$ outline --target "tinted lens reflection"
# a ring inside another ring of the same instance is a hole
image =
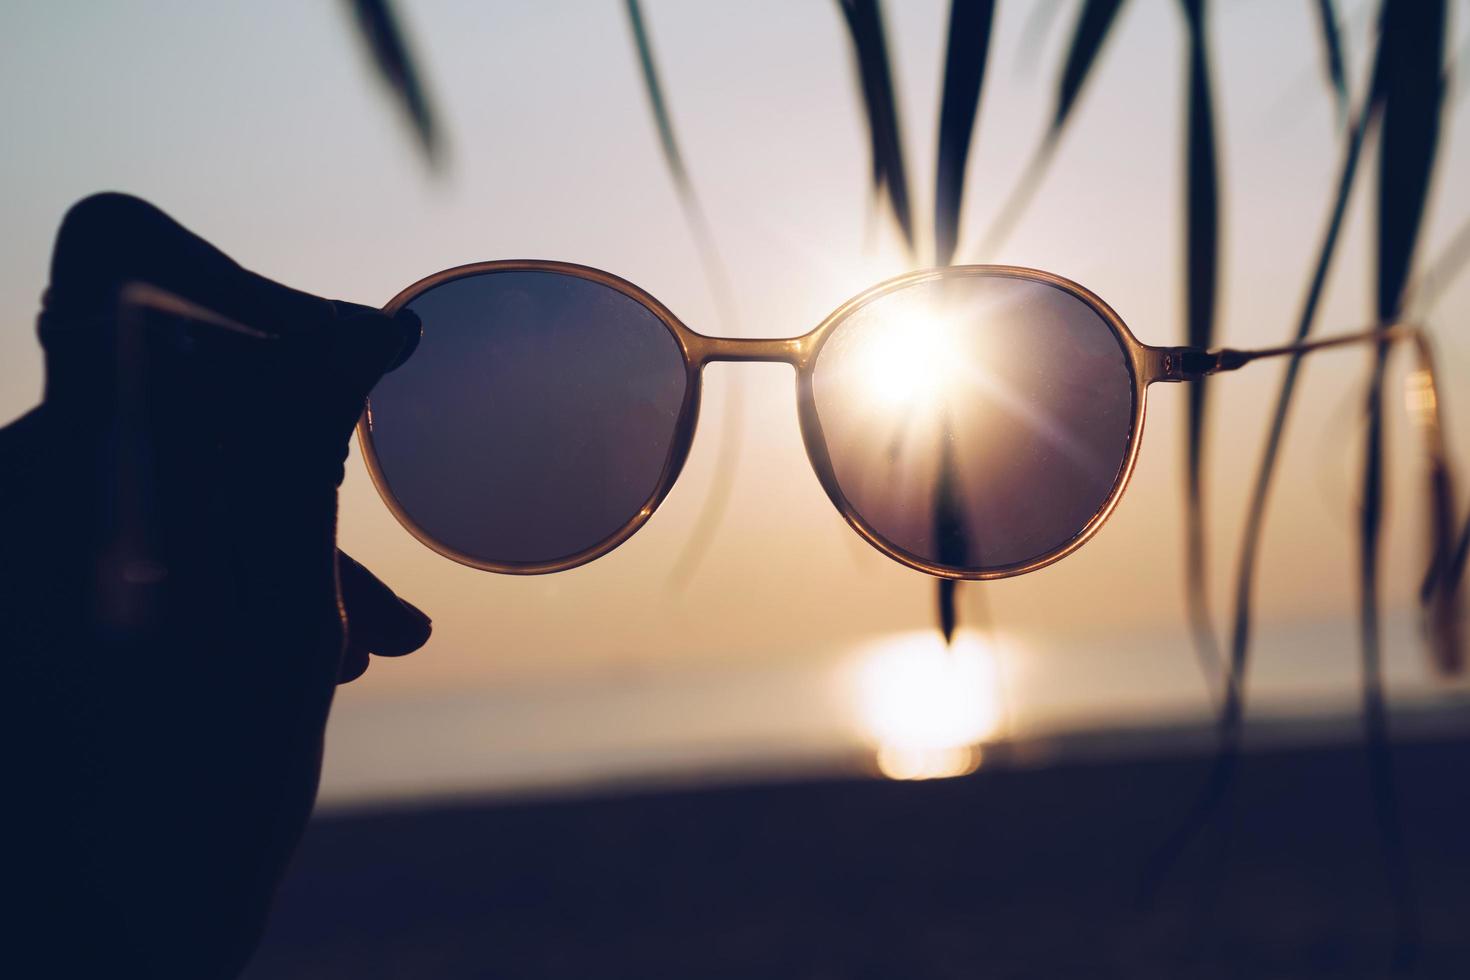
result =
[[[1133,422],[1134,388],[1125,349],[1102,317],[1082,300],[1059,288],[1028,279],[988,275],[932,279],[884,295],[858,309],[831,332],[813,367],[814,400],[837,483],[854,510],[884,539],[927,562],[976,572],[1043,558],[1071,541],[1106,504],[1125,464]]]
[[[370,395],[371,436],[383,479],[404,512],[438,542],[485,562],[538,563],[567,558],[604,540],[632,520],[654,491],[670,453],[686,386],[685,364],[674,336],[648,308],[610,287],[573,276],[543,271],[506,271],[468,276],[435,286],[406,304],[423,322],[422,340],[412,359],[383,378]]]

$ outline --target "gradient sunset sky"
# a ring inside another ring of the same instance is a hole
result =
[[[722,329],[657,144],[620,2],[400,2],[448,141],[448,169],[431,177],[362,54],[345,4],[160,2],[101,5],[20,0],[1,9],[0,302],[0,420],[23,413],[39,395],[41,361],[31,328],[54,230],[69,203],[92,191],[117,188],[148,198],[252,268],[302,289],[373,304],[442,267],[502,257],[556,258],[606,268],[647,288],[698,331]],[[462,568],[426,550],[395,524],[354,457],[342,498],[342,545],[435,618],[435,637],[421,654],[375,667],[342,694],[327,767],[328,794],[380,768],[423,766],[422,756],[384,745],[411,732],[463,751],[446,783],[495,780],[500,757],[596,759],[678,745],[807,744],[843,728],[841,698],[814,680],[868,644],[933,623],[933,583],[874,552],[847,528],[818,487],[800,444],[788,367],[716,365],[707,374],[700,435],[680,484],[646,528],[610,556],[567,574],[513,579]],[[739,331],[751,337],[802,334],[853,293],[908,267],[892,227],[869,208],[867,139],[841,14],[829,0],[700,3],[648,0],[644,9],[686,158],[737,291]],[[1209,710],[1184,631],[1182,592],[1182,388],[1155,388],[1142,455],[1129,494],[1104,532],[1074,556],[1040,574],[961,590],[961,616],[973,622],[984,605],[1004,642],[1011,732]],[[1034,205],[996,261],[1055,270],[1102,295],[1146,343],[1182,343],[1183,16],[1173,0],[1128,3]],[[1225,205],[1219,338],[1235,347],[1283,342],[1291,330],[1330,201],[1341,146],[1311,3],[1243,0],[1210,8]],[[1314,357],[1299,393],[1258,583],[1263,690],[1280,698],[1349,696],[1355,677],[1354,507],[1359,443],[1354,422],[1367,355],[1352,351]],[[1064,2],[1035,60],[1021,61],[1029,4],[1001,3],[966,195],[958,262],[979,260],[974,247],[1042,132],[1077,3]],[[1217,610],[1223,621],[1240,520],[1280,368],[1272,364],[1215,382],[1208,479]],[[922,226],[929,211],[948,4],[917,0],[886,5],[909,166]],[[1421,556],[1422,501],[1413,438],[1395,396],[1388,588],[1395,690],[1436,691],[1413,636],[1411,600]],[[1373,195],[1357,194],[1319,322],[1322,331],[1366,326],[1372,303]],[[1470,213],[1470,98],[1458,97],[1448,112],[1421,258],[1434,257]],[[1470,457],[1470,274],[1446,291],[1431,316],[1446,376],[1451,446]],[[740,378],[745,438],[726,516],[689,581],[669,576],[713,486],[724,410]],[[1342,2],[1353,91],[1362,91],[1372,34],[1365,2]],[[1467,8],[1455,4],[1450,52],[1462,49]],[[435,736],[436,706],[470,705]]]

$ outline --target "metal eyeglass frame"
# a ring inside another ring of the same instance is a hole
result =
[[[686,387],[669,452],[656,486],[638,511],[619,530],[575,554],[541,562],[493,562],[460,551],[434,537],[404,510],[386,480],[374,445],[371,395],[357,428],[363,456],[376,489],[397,520],[420,542],[443,556],[471,567],[508,574],[542,574],[575,568],[613,551],[645,524],[670,491],[686,461],[698,423],[703,367],[712,362],[780,362],[795,368],[800,429],[808,458],[825,492],[849,525],[871,545],[901,564],[937,577],[965,580],[993,580],[1024,574],[1052,564],[1081,547],[1098,532],[1117,506],[1135,469],[1145,419],[1148,387],[1154,383],[1194,381],[1265,358],[1299,355],[1344,345],[1408,341],[1416,352],[1420,368],[1411,377],[1410,408],[1425,433],[1432,504],[1433,576],[1443,560],[1450,535],[1452,495],[1431,346],[1423,330],[1413,324],[1399,324],[1276,347],[1248,350],[1150,346],[1137,340],[1117,313],[1091,291],[1063,277],[1030,268],[994,265],[953,266],[916,271],[886,280],[842,304],[812,330],[795,338],[761,339],[711,337],[692,330],[647,291],[611,273],[577,264],[543,260],[504,260],[463,265],[428,276],[398,293],[383,309],[392,315],[429,290],[458,279],[496,272],[549,272],[602,284],[632,299],[654,314],[676,340],[686,365]],[[925,281],[969,277],[996,277],[1026,280],[1057,288],[1085,303],[1113,333],[1124,353],[1134,391],[1126,457],[1103,504],[1074,535],[1052,550],[1028,561],[980,568],[961,568],[934,563],[887,540],[855,510],[841,490],[825,442],[813,392],[813,368],[827,338],[855,311],[883,296]]]

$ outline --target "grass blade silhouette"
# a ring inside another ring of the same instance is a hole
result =
[[[1177,828],[1150,859],[1142,877],[1141,898],[1144,904],[1152,903],[1170,869],[1225,800],[1238,761],[1245,708],[1245,682],[1248,669],[1252,619],[1253,586],[1271,487],[1301,364],[1301,354],[1288,358],[1256,473],[1243,529],[1235,582],[1234,611],[1225,684],[1218,720],[1219,747],[1201,792]],[[1334,197],[1294,331],[1289,343],[1305,340],[1313,328],[1332,260],[1335,256],[1374,105],[1375,82],[1371,84],[1361,109],[1350,120]]]
[[[932,507],[931,529],[939,563],[962,566],[968,564],[974,559],[963,512],[954,448],[954,434],[950,419],[946,415],[941,444],[941,458]],[[939,627],[946,645],[952,642],[956,626],[954,579],[940,579],[938,583],[938,606]]]
[[[966,167],[980,103],[994,17],[995,0],[952,0],[949,25],[936,162],[934,217],[934,265],[950,265],[957,247],[959,216],[963,200]],[[940,631],[947,645],[953,640],[957,622],[957,580],[943,578],[936,583],[937,618]],[[945,520],[963,536],[963,526],[955,516],[959,504],[953,498],[953,458],[947,448],[941,479],[943,507],[936,511],[936,521]],[[936,533],[946,537],[950,531],[936,527]]]
[[[1205,349],[1213,346],[1219,265],[1219,188],[1213,103],[1206,37],[1206,0],[1181,0],[1187,20],[1189,38],[1186,221],[1186,275],[1187,344]],[[1199,665],[1212,698],[1218,699],[1222,663],[1209,604],[1207,567],[1206,511],[1202,476],[1208,383],[1202,379],[1188,386],[1188,413],[1186,421],[1185,486],[1186,531],[1185,550],[1187,610]]]
[[[1069,116],[1122,5],[1122,0],[1087,0],[1080,14],[1060,81],[1057,100],[1051,127],[1053,131],[1060,130]]]
[[[989,258],[1005,241],[1038,189],[1061,134],[1123,4],[1123,0],[1085,0],[1074,28],[1067,56],[1059,79],[1052,119],[1042,140],[1035,150],[1017,185],[1007,197],[1000,213],[992,224],[980,249],[982,262]]]
[[[1394,323],[1402,310],[1437,152],[1443,91],[1442,68],[1446,13],[1444,0],[1385,5],[1375,97],[1381,113],[1377,222],[1377,313],[1380,324]],[[1380,343],[1374,353],[1369,393],[1361,510],[1359,578],[1364,720],[1368,743],[1375,804],[1398,927],[1396,963],[1406,966],[1414,957],[1416,930],[1412,886],[1404,844],[1388,731],[1387,705],[1382,676],[1379,573],[1382,532],[1384,432],[1383,401],[1387,344]]]
[[[967,163],[978,113],[987,61],[995,6],[994,0],[952,0],[950,15],[938,138],[934,211],[934,265],[950,265],[957,247],[959,215],[962,207]]]
[[[986,261],[1007,237],[1038,188],[1066,123],[1121,7],[1123,0],[1085,0],[1075,25],[1067,56],[1059,78],[1052,118],[1045,136],[1035,151],[1018,184],[1007,197],[1000,213],[993,223],[980,248],[980,261]],[[956,582],[942,579],[938,586],[938,601],[941,630],[951,635],[954,627]],[[939,214],[936,210],[936,241],[939,241]]]
[[[1386,51],[1377,81],[1377,99],[1381,105],[1382,126],[1378,213],[1377,304],[1380,321],[1386,323],[1398,317],[1404,299],[1424,213],[1437,150],[1444,85],[1441,67],[1445,17],[1444,0],[1425,0],[1411,4],[1387,4],[1383,30]]]
[[[966,166],[979,107],[995,9],[994,0],[952,0],[949,25],[937,152],[934,212],[934,265],[950,265],[957,247],[959,215],[963,199]],[[937,625],[946,644],[952,643],[957,623],[957,580],[941,578],[936,584]],[[936,535],[947,536],[950,529],[937,526],[947,520],[963,534],[963,527],[955,518],[958,506],[953,493],[953,459],[947,448],[941,475],[941,505],[936,505]]]
[[[442,141],[433,109],[389,0],[349,0],[362,38],[368,49],[380,77],[397,100],[413,130],[420,148],[431,170],[439,170],[443,161]]]
[[[726,336],[738,334],[733,291],[679,146],[656,65],[651,42],[638,0],[626,0],[625,8],[638,55],[645,91],[658,133],[664,158],[698,251],[703,271]],[[691,579],[728,507],[743,437],[744,386],[737,378],[730,387],[710,494],[670,571],[669,581],[679,588]]]
[[[1352,119],[1334,204],[1294,336],[1298,342],[1310,333],[1339,235],[1367,131],[1386,103],[1389,90],[1399,88],[1403,119],[1398,149],[1385,149],[1380,184],[1380,216],[1388,216],[1387,226],[1380,228],[1379,306],[1396,314],[1401,303],[1428,184],[1438,123],[1438,88],[1438,63],[1421,52],[1440,50],[1432,44],[1434,13],[1412,5],[1387,5],[1402,12],[1396,22],[1386,15],[1364,108]],[[1381,384],[1369,400],[1368,452],[1365,469],[1360,579],[1364,660],[1364,709],[1376,808],[1383,834],[1398,927],[1396,958],[1402,966],[1413,947],[1412,899],[1403,852],[1388,744],[1378,642],[1377,581],[1377,535],[1381,505],[1381,410],[1375,423],[1373,405],[1381,406]],[[1271,482],[1300,365],[1300,355],[1289,360],[1270,425],[1247,516],[1236,583],[1236,607],[1225,701],[1220,716],[1221,747],[1205,790],[1185,826],[1167,843],[1153,864],[1146,891],[1152,891],[1198,827],[1225,797],[1238,757],[1245,701],[1243,693],[1250,637],[1252,586]],[[1406,84],[1402,74],[1417,57],[1419,74]],[[1404,6],[1415,12],[1403,16]],[[1444,18],[1438,18],[1440,36]]]
[[[916,242],[899,122],[882,13],[878,0],[838,0],[850,37],[870,135],[874,194],[887,200],[911,256]]]
[[[1345,121],[1348,109],[1348,95],[1344,63],[1345,59],[1337,19],[1332,0],[1316,0],[1315,4],[1322,41],[1328,80],[1334,94],[1337,117],[1340,125]]]
[[[1229,669],[1220,720],[1222,739],[1227,745],[1237,741],[1244,708],[1243,692],[1251,634],[1254,579],[1272,483],[1301,366],[1301,354],[1288,359],[1257,470],[1243,530],[1236,575]],[[1311,333],[1343,226],[1346,210],[1368,131],[1377,107],[1378,78],[1382,70],[1381,41],[1372,80],[1360,111],[1350,118],[1334,199],[1294,331],[1288,342],[1303,342]]]
[[[651,45],[638,0],[626,0],[626,10],[638,55],[646,94],[659,136],[666,163],[680,197],[694,199],[694,193],[672,124],[654,59]]]
[[[1385,47],[1391,38],[1393,45],[1381,59],[1373,90],[1382,114],[1382,142],[1378,201],[1377,312],[1382,324],[1401,318],[1410,304],[1425,306],[1433,300],[1433,293],[1458,272],[1470,242],[1470,225],[1460,228],[1444,252],[1419,279],[1409,280],[1438,147],[1440,120],[1446,93],[1446,80],[1437,63],[1415,51],[1443,51],[1445,11],[1438,1],[1408,14],[1385,15]],[[1375,439],[1381,439],[1381,398],[1386,350],[1380,346],[1374,361],[1370,385],[1370,451],[1365,464],[1365,491],[1374,478]],[[1364,496],[1365,513],[1372,498]]]
[[[873,189],[876,198],[887,200],[912,262],[917,260],[917,244],[902,145],[902,139],[881,8],[878,0],[837,0],[850,36],[870,134]],[[945,111],[950,111],[952,140],[957,141],[956,127],[964,125],[964,151],[967,155],[988,44],[990,14],[986,14],[980,64],[961,65],[961,71],[974,72],[974,106],[965,114],[961,105],[949,110],[950,87],[947,64],[945,104],[941,111],[941,130]],[[939,579],[936,586],[939,629],[947,641],[952,638],[956,621],[955,580]],[[993,2],[980,4],[957,0],[951,14],[951,46],[955,45],[954,18],[965,16],[967,23],[979,25],[980,8],[993,8]],[[962,192],[964,158],[946,163],[941,148],[940,173],[957,166],[957,177],[952,185],[955,202],[950,234],[955,236],[959,196]],[[968,82],[956,81],[956,89],[962,103]],[[936,209],[936,256],[938,251],[940,213]],[[966,117],[962,125],[956,113]],[[940,191],[936,184],[936,208]],[[948,247],[952,258],[953,244]]]

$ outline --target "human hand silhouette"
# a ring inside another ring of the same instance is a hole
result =
[[[9,895],[19,902],[21,947],[43,958],[36,975],[73,975],[78,968],[105,966],[111,975],[230,976],[243,965],[264,922],[269,900],[315,801],[324,728],[335,684],[361,675],[371,653],[400,656],[424,645],[429,619],[335,547],[337,491],[352,429],[371,385],[417,344],[418,322],[288,289],[247,271],[140,199],[111,194],[87,198],[69,212],[58,235],[39,331],[47,357],[43,405],[0,431],[0,659],[16,826],[6,837],[21,844]],[[138,295],[163,296],[167,303],[139,304]]]

